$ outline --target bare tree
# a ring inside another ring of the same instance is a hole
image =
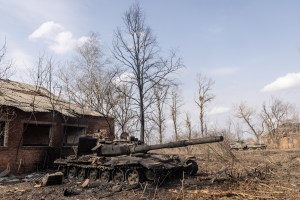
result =
[[[240,141],[238,142],[242,141],[243,131],[241,126],[240,123],[235,123],[233,124],[234,128],[233,126],[234,130],[234,133],[236,141]]]
[[[181,108],[183,105],[182,101],[182,97],[179,89],[178,86],[174,86],[171,91],[171,104],[170,106],[171,110],[171,114],[174,131],[175,140],[177,141],[179,138],[179,130],[180,126],[179,121],[179,117],[181,113]]]
[[[54,121],[57,113],[55,110],[55,105],[56,107],[60,97],[55,95],[52,93],[56,92],[57,84],[54,74],[55,67],[56,65],[53,58],[46,56],[43,52],[38,58],[35,66],[31,66],[27,71],[32,83],[34,87],[31,90],[31,101],[30,105],[32,106],[32,110],[27,120],[28,122],[33,121],[37,121],[36,116],[37,110],[37,105],[42,100],[38,98],[41,96],[46,97],[48,102],[43,102],[51,104],[52,121]],[[19,151],[23,140],[24,133],[21,137],[18,143],[18,147],[16,153],[15,160],[16,162],[19,156]],[[28,123],[27,123],[23,130],[23,133],[26,131]],[[49,141],[49,146],[51,146],[52,140]],[[53,138],[50,134],[48,138]],[[58,94],[60,94],[60,90],[59,88]]]
[[[137,117],[137,113],[134,111],[131,97],[133,93],[132,85],[124,83],[115,83],[116,90],[113,98],[117,99],[116,100],[116,104],[113,108],[113,114],[115,118],[116,126],[120,128],[119,129],[121,133],[123,132],[134,133],[135,131],[134,125]]]
[[[282,129],[279,127],[285,123],[298,122],[298,114],[296,110],[295,106],[287,102],[283,102],[282,100],[274,98],[272,98],[270,103],[269,104],[263,103],[262,107],[262,111],[261,115],[268,134],[273,143],[279,146],[280,140],[284,135],[285,133],[284,129]]]
[[[0,49],[0,79],[6,79],[10,78],[13,74],[13,67],[12,62],[11,60],[7,60],[6,57],[7,52],[6,41],[4,43]],[[5,106],[0,106],[0,118],[6,122],[4,123],[7,123],[16,117],[15,111],[13,108]],[[3,126],[2,128],[3,124],[0,124],[0,141],[0,146],[6,146],[7,140],[6,134],[7,132],[7,128],[6,130]],[[4,85],[0,84],[0,91],[3,86]],[[10,127],[7,125],[3,125],[7,127]]]
[[[8,128],[11,129],[11,126],[8,125],[10,121],[14,119],[16,116],[15,109],[11,107],[1,105],[0,108],[0,117],[4,122],[0,124],[0,146],[7,146],[8,137],[7,132],[8,132]],[[6,40],[0,49],[0,79],[7,79],[13,75],[13,68],[12,61],[10,60],[6,60],[7,49],[6,44]],[[4,85],[0,84],[0,91],[3,86]]]
[[[188,138],[190,141],[192,138],[192,125],[190,117],[190,114],[187,112],[186,111],[185,125]]]
[[[236,116],[244,122],[248,128],[248,133],[249,133],[255,136],[256,140],[256,142],[259,142],[262,134],[264,133],[264,123],[265,122],[261,121],[260,114],[257,114],[255,110],[253,108],[249,107],[244,103],[243,102],[239,104],[236,109]]]
[[[6,60],[5,58],[7,53],[6,40],[3,45],[0,49],[0,79],[7,79],[12,76],[14,72],[13,73],[13,68],[12,61],[10,60]]]
[[[35,87],[35,92],[32,96],[32,98],[33,114],[35,111],[35,105],[36,97],[40,90],[42,90],[47,89],[48,93],[47,95],[50,103],[53,109],[58,98],[53,94],[55,93],[60,94],[60,87],[58,87],[58,83],[54,74],[55,68],[56,65],[52,56],[48,56],[44,53],[38,57],[38,58],[35,66],[32,67],[27,70],[29,76],[31,80],[30,80]]]
[[[157,130],[159,137],[159,143],[163,143],[164,133],[164,132],[166,128],[165,122],[166,120],[164,110],[164,108],[166,104],[167,96],[169,88],[168,84],[167,86],[155,85],[157,86],[153,87],[153,93],[155,100],[155,102],[153,108],[152,116],[151,118]]]
[[[240,123],[237,122],[232,119],[234,118],[229,117],[226,123],[227,124],[227,128],[226,126],[223,131],[224,131],[224,135],[223,135],[226,140],[231,143],[234,141],[242,141],[242,132],[241,128]]]
[[[208,103],[212,101],[215,97],[211,92],[212,87],[214,83],[215,82],[211,79],[201,74],[197,74],[197,79],[196,79],[198,86],[197,96],[195,100],[195,102],[199,109],[200,130],[200,133],[203,137],[205,134],[205,121],[206,107]]]
[[[83,108],[86,107],[97,111],[103,115],[106,120],[109,120],[109,117],[113,115],[113,107],[116,105],[117,101],[114,97],[116,87],[112,83],[114,79],[118,74],[118,70],[109,66],[109,61],[106,59],[101,46],[99,36],[95,33],[91,33],[85,42],[77,48],[77,57],[70,63],[68,68],[62,71],[60,78],[64,84],[63,86],[65,95],[68,97],[70,101],[75,103]],[[113,128],[110,123],[108,124],[111,131]]]
[[[118,28],[115,33],[115,38],[113,42],[113,53],[114,57],[124,68],[128,72],[132,75],[132,79],[128,81],[130,83],[134,85],[135,93],[132,97],[139,110],[140,130],[140,139],[144,142],[145,132],[145,114],[153,101],[152,91],[153,87],[162,83],[171,82],[170,75],[177,70],[182,67],[181,60],[176,57],[175,53],[172,53],[169,59],[162,58],[159,54],[159,48],[156,39],[151,30],[145,23],[145,16],[138,3],[132,5],[128,11],[124,15],[123,21],[125,26],[124,30]]]

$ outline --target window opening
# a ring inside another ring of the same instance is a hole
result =
[[[23,142],[23,146],[49,146],[50,138],[51,125],[35,124],[24,124]]]

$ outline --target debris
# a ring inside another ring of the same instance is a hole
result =
[[[74,188],[65,188],[64,191],[63,195],[65,196],[69,196],[78,195],[79,193],[78,189],[76,192]]]
[[[227,167],[223,166],[222,167],[222,168],[216,172],[215,171],[214,176],[211,180],[211,182],[212,184],[215,180],[217,178],[223,173],[226,171]]]
[[[122,187],[122,191],[131,190],[135,189],[140,188],[140,184],[130,185],[126,184]]]
[[[37,188],[42,186],[42,182],[40,181],[35,181],[35,183],[34,187]]]
[[[89,185],[89,179],[87,179],[82,183],[81,187],[85,188],[86,187]]]
[[[1,178],[0,177],[0,182],[2,182],[11,183],[21,181],[18,179],[13,175],[9,175],[9,176]]]
[[[88,187],[91,188],[99,187],[101,184],[101,182],[99,181],[90,181],[89,179],[89,182]]]
[[[111,192],[120,192],[122,189],[122,185],[117,185],[113,186],[111,190],[113,191]]]
[[[46,175],[43,173],[34,173],[30,174],[26,176],[25,177],[23,180],[23,181],[28,182],[39,181],[43,180],[41,179]]]
[[[5,177],[9,175],[10,171],[10,166],[11,165],[7,164],[7,168],[3,171],[0,173],[0,178],[3,177]]]
[[[50,174],[46,174],[42,179],[42,186],[57,185],[58,185],[62,184],[63,180],[63,173],[61,172],[55,172],[57,173]]]

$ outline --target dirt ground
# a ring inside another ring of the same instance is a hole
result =
[[[0,183],[0,199],[14,200],[17,199],[28,199],[32,200],[39,199],[120,199],[184,199],[188,200],[197,199],[300,199],[300,149],[288,150],[260,150],[227,152],[216,150],[211,148],[208,153],[204,153],[197,155],[199,167],[198,173],[195,177],[167,180],[160,185],[146,182],[134,187],[123,185],[92,183],[87,188],[82,188],[80,182],[65,180],[63,185],[49,186],[35,188],[33,182],[10,183]]]

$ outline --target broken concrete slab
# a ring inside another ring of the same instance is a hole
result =
[[[57,185],[59,185],[63,183],[63,176],[64,176],[62,172],[58,172],[51,174],[47,174],[43,177],[41,183],[42,181],[42,186]]]

